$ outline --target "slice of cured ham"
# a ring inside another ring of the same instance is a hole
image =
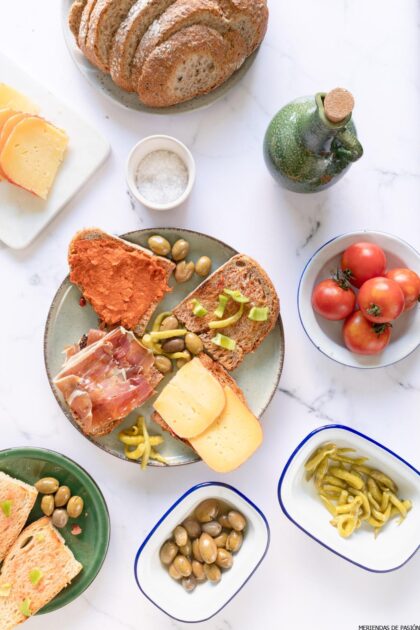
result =
[[[97,436],[109,434],[132,411],[144,403],[154,392],[154,388],[163,376],[153,367],[154,359],[153,354],[139,343],[132,332],[120,327],[108,333],[92,329],[79,343],[65,349],[66,359],[62,369],[54,379],[54,383],[61,393],[80,427],[86,435]]]

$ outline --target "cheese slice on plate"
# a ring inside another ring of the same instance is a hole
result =
[[[39,109],[31,100],[10,86],[4,83],[0,83],[0,108],[10,108],[19,111],[31,114],[38,114]]]
[[[258,420],[230,387],[225,386],[226,405],[220,416],[208,429],[198,436],[189,439],[190,444],[206,464],[215,471],[223,473],[229,472],[237,468],[247,460],[257,449],[261,445],[263,438],[262,428]]]
[[[4,108],[0,109],[0,134],[2,129],[2,128],[5,123],[11,116],[16,114],[19,113],[11,108]]]
[[[198,435],[207,429],[222,412],[226,402],[224,390],[218,381],[203,365],[199,359],[195,358],[179,370],[175,376],[163,390],[153,405],[155,409],[169,426],[179,437],[188,439]]]
[[[4,123],[1,129],[0,136],[0,155],[12,131],[19,122],[29,116],[28,114],[20,112],[15,112],[7,118]],[[0,181],[5,180],[6,176],[0,165]]]
[[[59,167],[63,159],[68,142],[68,138],[65,132],[57,128],[39,117],[30,116],[18,122],[12,130],[2,150],[0,148],[0,169],[9,181],[35,194],[43,199],[46,199],[56,176]]]

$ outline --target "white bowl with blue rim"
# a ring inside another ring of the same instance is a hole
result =
[[[329,321],[322,317],[313,310],[311,300],[313,289],[321,281],[330,277],[340,266],[341,255],[348,246],[359,241],[372,242],[380,246],[385,252],[387,260],[387,269],[398,267],[410,268],[420,275],[420,254],[410,245],[400,238],[386,233],[368,230],[363,230],[335,237],[318,249],[305,266],[299,283],[298,294],[298,310],[302,325],[311,342],[324,354],[338,363],[355,368],[377,368],[389,366],[407,357],[420,346],[420,310],[418,306],[400,316],[393,324],[390,343],[384,351],[378,355],[368,356],[356,354],[347,349],[344,343],[342,333],[343,322]]]
[[[259,566],[266,554],[269,546],[270,532],[267,520],[261,510],[246,496],[231,486],[218,482],[206,482],[192,487],[174,503],[156,524],[138,550],[135,561],[135,576],[139,589],[152,603],[169,616],[178,621],[186,623],[194,623],[208,620],[220,611],[236,596]],[[187,593],[180,584],[170,577],[167,570],[160,561],[159,552],[163,543],[170,538],[175,527],[194,511],[201,501],[210,498],[219,499],[244,515],[247,520],[247,524],[242,547],[234,556],[234,562],[231,569],[223,572],[221,581],[216,585],[209,582],[198,585],[192,593]]]
[[[317,429],[311,433],[300,443],[292,454],[281,475],[278,487],[278,497],[281,508],[288,519],[309,536],[326,548],[345,559],[368,571],[381,573],[397,570],[412,558],[420,546],[420,473],[410,464],[385,446],[358,431],[342,425],[329,425]],[[314,451],[326,442],[332,442],[339,447],[354,447],[358,455],[368,457],[367,465],[380,470],[391,477],[397,485],[399,498],[411,500],[413,505],[402,524],[398,524],[398,518],[393,519],[383,527],[376,539],[372,527],[363,524],[352,536],[346,539],[340,537],[336,528],[330,524],[331,516],[319,498],[313,480],[306,481],[304,465]]]

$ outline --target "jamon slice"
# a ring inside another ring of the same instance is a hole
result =
[[[66,360],[62,369],[54,379],[54,383],[63,396],[81,430],[88,436],[99,436],[109,434],[132,411],[144,403],[153,393],[162,376],[153,366],[154,361],[153,354],[139,343],[132,332],[120,327],[108,333],[92,330],[83,338],[79,344],[66,349]]]

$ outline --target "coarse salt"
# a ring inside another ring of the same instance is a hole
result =
[[[139,164],[136,174],[136,185],[141,195],[150,202],[160,204],[166,204],[175,201],[183,194],[187,187],[189,174],[186,166],[182,159],[174,152],[166,150],[157,150],[148,154]]]

